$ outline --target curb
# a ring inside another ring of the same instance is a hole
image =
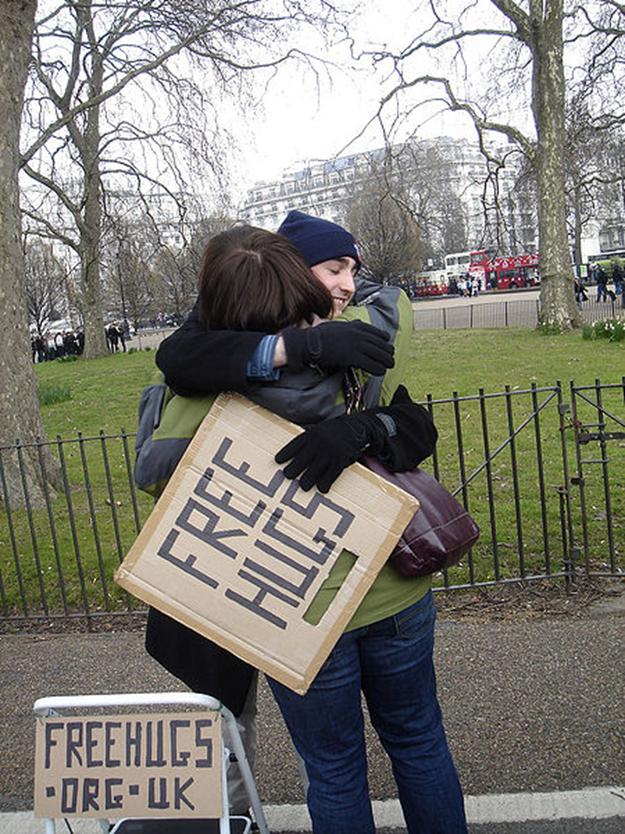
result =
[[[601,819],[625,816],[625,786],[605,786],[565,792],[496,794],[465,797],[468,823],[473,824],[489,824],[571,819]],[[264,808],[270,832],[310,832],[310,819],[305,805],[266,805]],[[4,834],[42,834],[45,827],[43,820],[35,818],[32,811],[11,813],[0,813],[0,831]],[[404,824],[398,799],[372,802],[376,827],[383,828],[403,828]],[[102,830],[98,820],[74,820],[71,825],[75,834],[101,834]]]

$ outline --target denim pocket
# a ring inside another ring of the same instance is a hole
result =
[[[395,631],[397,636],[407,639],[412,639],[420,634],[418,632],[426,632],[433,628],[436,613],[433,598],[432,591],[429,589],[425,596],[407,608],[400,612],[394,617]]]

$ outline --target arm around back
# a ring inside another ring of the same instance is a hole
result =
[[[246,372],[247,363],[265,334],[233,331],[212,331],[206,328],[199,318],[197,302],[194,308],[181,326],[161,343],[156,355],[156,364],[163,373],[168,386],[178,394],[185,396],[199,396],[222,391],[236,391],[244,394],[248,387]]]

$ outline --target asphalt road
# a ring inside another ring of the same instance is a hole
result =
[[[622,785],[625,772],[625,716],[623,712],[623,656],[625,617],[608,612],[600,616],[545,621],[472,623],[448,621],[439,622],[436,653],[440,698],[446,719],[446,727],[466,794],[475,795],[529,791],[563,791],[591,786]],[[34,727],[32,704],[38,696],[176,689],[176,682],[144,653],[141,632],[92,634],[2,635],[0,653],[1,704],[0,708],[0,812],[31,809]],[[256,779],[263,802],[274,804],[303,802],[292,747],[265,684],[260,691],[259,753]],[[380,745],[369,727],[370,780],[373,799],[395,797],[394,782]]]

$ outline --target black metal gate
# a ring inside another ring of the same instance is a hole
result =
[[[426,464],[476,518],[482,530],[481,538],[462,563],[434,580],[438,588],[456,589],[558,578],[568,582],[581,572],[590,576],[625,576],[625,377],[618,383],[533,385],[525,389],[506,387],[504,391],[438,399],[428,397],[426,403],[439,430],[439,442],[433,458]],[[132,476],[131,437],[124,432],[117,436],[79,437],[36,444],[39,454],[44,446],[57,458],[63,483],[54,495],[46,493],[44,506],[33,506],[24,479],[14,510],[4,474],[6,465],[20,461],[26,446],[0,447],[0,624],[26,624],[40,620],[78,620],[92,626],[100,617],[143,615],[144,607],[116,586],[111,577],[152,508],[151,498],[136,493]]]
[[[579,544],[573,551],[583,562],[587,574],[593,576],[613,576],[625,573],[625,377],[619,383],[603,384],[597,379],[593,385],[583,386],[570,385],[571,405],[571,428],[575,447],[575,472],[570,481],[576,495],[572,495],[575,528]]]

